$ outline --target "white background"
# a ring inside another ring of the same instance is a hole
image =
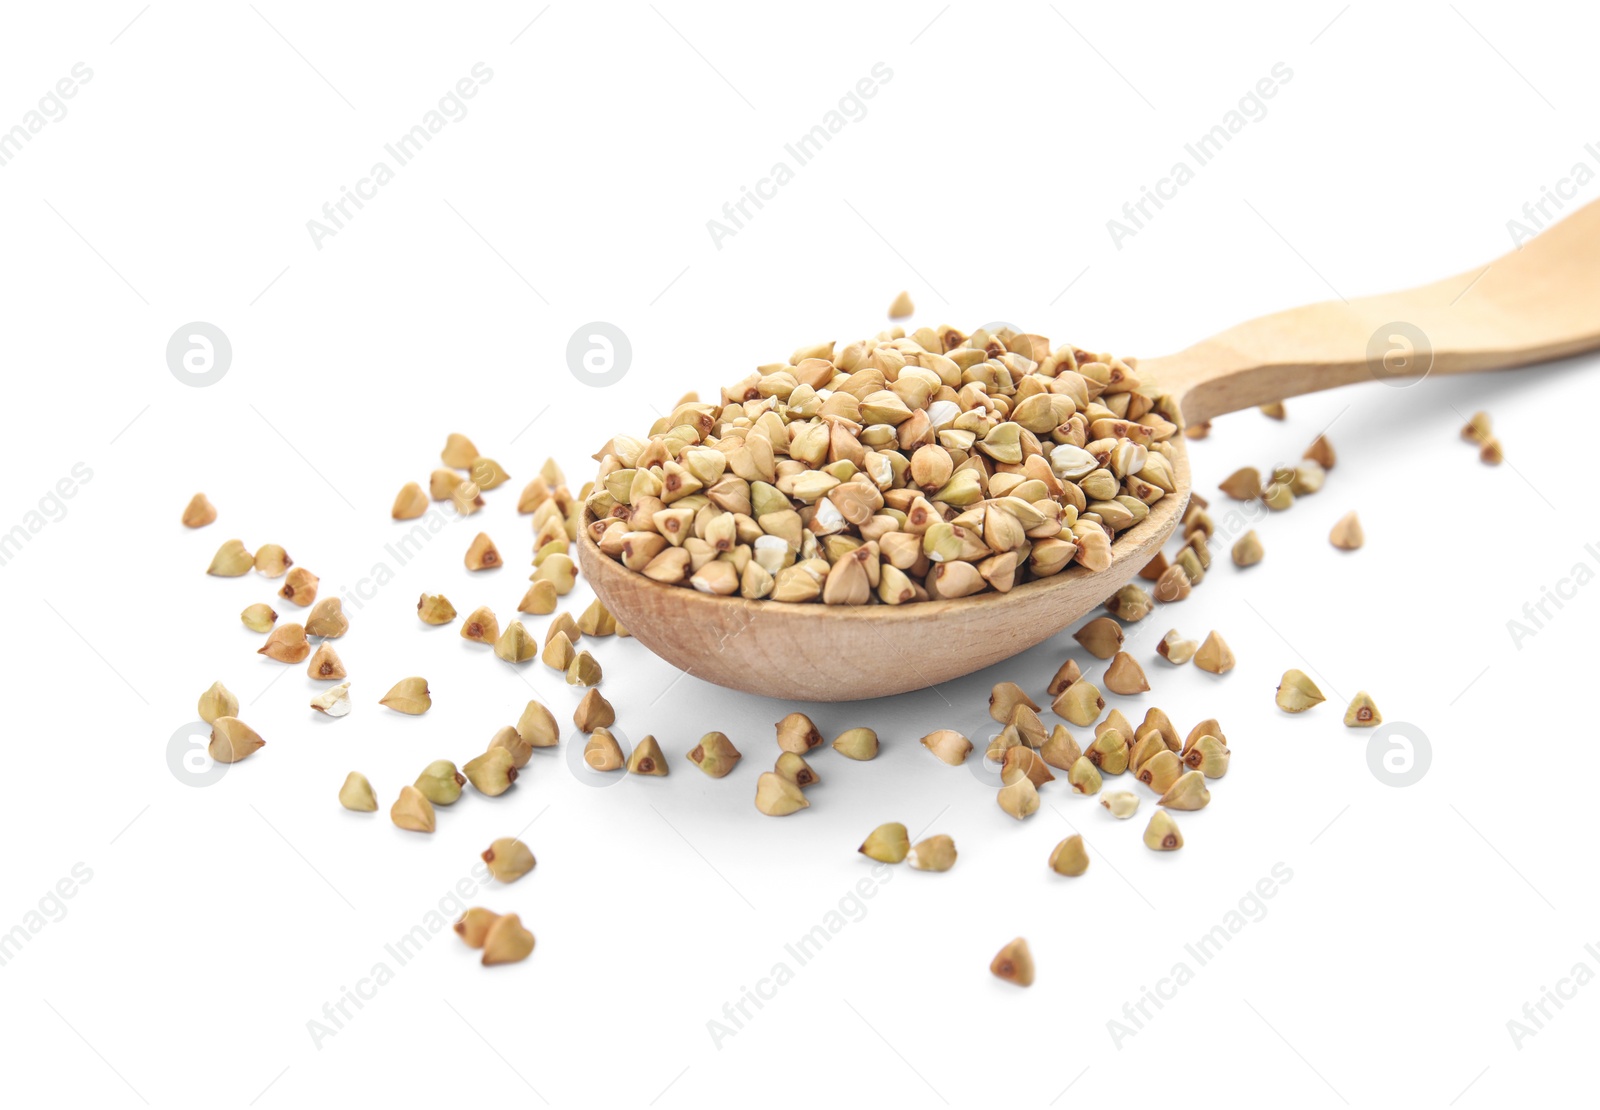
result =
[[[1587,409],[1600,402],[1594,360],[1398,389],[1376,384],[1290,401],[1286,423],[1238,413],[1190,452],[1201,493],[1238,466],[1292,460],[1327,425],[1340,459],[1323,492],[1258,525],[1267,559],[1246,573],[1220,560],[1193,596],[1129,630],[1155,690],[1120,707],[1222,719],[1236,762],[1173,856],[1140,845],[1150,801],[1126,824],[1054,784],[1037,816],[1016,824],[968,770],[940,765],[915,742],[937,726],[980,735],[989,685],[1011,678],[1038,692],[1066,655],[1092,662],[1067,635],[938,691],[812,710],[824,732],[875,726],[885,751],[865,765],[822,752],[810,811],[775,822],[750,805],[786,704],[702,685],[628,640],[594,643],[625,736],[660,738],[673,774],[591,788],[549,751],[498,801],[468,794],[424,838],[336,804],[346,771],[364,770],[387,803],[430,759],[466,760],[536,694],[566,722],[578,697],[540,663],[517,670],[412,614],[422,590],[512,615],[531,536],[516,493],[548,455],[579,485],[612,431],[640,432],[685,389],[709,391],[806,342],[875,332],[894,293],[909,288],[925,324],[1011,320],[1058,340],[1142,356],[1170,352],[1241,319],[1298,303],[1393,289],[1479,266],[1512,246],[1507,221],[1594,154],[1593,11],[1542,4],[1141,4],[475,5],[151,4],[11,5],[1,27],[0,127],[10,127],[80,61],[94,77],[0,172],[7,422],[0,531],[17,524],[79,462],[94,476],[0,573],[10,646],[0,932],[20,923],[78,862],[93,875],[0,972],[0,1029],[10,1098],[22,1105],[274,1106],[457,1101],[543,1105],[1091,1104],[1496,1106],[1585,1090],[1600,991],[1586,986],[1519,1048],[1506,1026],[1600,942],[1586,787],[1596,590],[1585,588],[1519,649],[1506,624],[1580,562],[1598,566]],[[202,574],[223,539],[281,543],[333,593],[385,562],[394,491],[427,477],[448,432],[463,431],[514,475],[472,522],[452,525],[359,612],[337,647],[353,674],[354,713],[317,720],[303,669],[266,662],[235,615],[280,583]],[[525,964],[486,969],[447,932],[403,968],[383,951],[449,893],[490,840],[531,823],[536,872],[468,900],[522,915],[539,944]],[[942,876],[895,868],[818,958],[801,968],[784,951],[872,874],[854,847],[887,820],[955,837],[961,860]],[[268,747],[203,789],[168,770],[165,746],[215,679],[234,689]],[[480,61],[494,76],[446,130],[319,251],[305,226]],[[1293,80],[1146,228],[1116,248],[1105,225],[1281,61]],[[881,61],[894,73],[855,121],[720,250],[705,227]],[[1408,789],[1381,782],[1341,710],[1359,688],[1428,737],[1432,766]],[[596,390],[568,372],[567,339],[589,320],[613,321],[631,336],[635,362],[621,385]],[[190,320],[223,328],[235,354],[223,381],[197,390],[168,373],[167,339]],[[1293,875],[1207,967],[1184,954],[1279,862]],[[1167,628],[1226,635],[1240,664],[1221,679],[1153,658]],[[320,1048],[306,1025],[383,960],[395,976]],[[1106,1024],[1185,960],[1196,973],[1137,1034],[1115,1041]],[[784,960],[796,973],[734,1036],[716,1042],[707,1026]],[[710,728],[727,731],[747,757],[726,780],[703,778],[683,755]],[[1295,719],[1272,707],[1273,686],[1289,666],[1312,673],[1330,701]],[[1039,980],[1024,992],[990,977],[989,958],[1015,935],[1031,940]],[[1492,412],[1509,464],[1487,469],[1456,429],[1478,407]],[[434,710],[405,719],[375,701],[410,673],[430,679]],[[1051,846],[1077,828],[1093,849],[1089,873],[1064,881],[1045,869]],[[469,576],[460,557],[482,527],[512,565]],[[1369,540],[1355,555],[1328,546],[1328,527],[1357,507]],[[177,523],[196,489],[222,514],[199,533]]]

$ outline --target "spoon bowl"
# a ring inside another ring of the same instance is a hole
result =
[[[1172,461],[1175,491],[1155,503],[1146,519],[1116,536],[1110,567],[1095,573],[1077,564],[1055,575],[1026,582],[1005,593],[986,592],[965,598],[890,605],[832,606],[724,597],[657,582],[630,570],[602,553],[585,526],[577,538],[580,567],[596,594],[631,635],[687,673],[719,685],[775,697],[825,702],[868,699],[932,686],[991,665],[1048,639],[1115,593],[1152,559],[1178,524],[1189,497],[1189,466],[1181,443]]]
[[[1146,519],[1116,537],[1109,568],[1093,573],[1080,566],[997,593],[898,605],[826,606],[716,596],[653,581],[607,557],[583,527],[577,541],[579,563],[597,596],[634,637],[684,672],[720,685],[779,698],[825,702],[868,699],[932,686],[1002,661],[1055,635],[1102,603],[1149,562],[1176,528],[1189,501],[1191,480],[1182,436],[1173,438],[1175,491],[1155,503]],[[1401,293],[1305,306],[1246,322],[1174,355],[1139,361],[1137,370],[1146,392],[1166,392],[1177,401],[1187,423],[1306,393],[1361,382],[1506,368],[1555,359],[1600,347],[1600,202],[1594,202],[1490,265]]]

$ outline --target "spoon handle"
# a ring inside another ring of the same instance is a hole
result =
[[[1428,285],[1384,295],[1312,304],[1247,321],[1173,355],[1139,361],[1139,375],[1173,395],[1190,425],[1232,411],[1356,382],[1510,368],[1568,356],[1600,347],[1600,201],[1592,202],[1488,265]]]

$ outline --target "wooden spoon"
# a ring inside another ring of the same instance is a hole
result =
[[[1180,436],[1173,468],[1178,489],[1154,504],[1148,518],[1115,538],[1111,567],[1095,574],[1079,567],[999,593],[894,606],[833,607],[713,596],[652,581],[602,554],[585,529],[578,541],[580,564],[595,593],[628,631],[658,655],[696,677],[729,687],[781,698],[829,702],[873,698],[934,685],[987,667],[1052,637],[1100,604],[1146,565],[1174,530],[1190,497],[1190,473]],[[1600,202],[1594,202],[1491,265],[1418,288],[1382,296],[1315,304],[1248,321],[1173,355],[1138,362],[1140,380],[1174,396],[1189,424],[1243,408],[1356,382],[1516,367],[1600,348]]]

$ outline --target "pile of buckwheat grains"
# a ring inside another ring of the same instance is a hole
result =
[[[1143,393],[1132,362],[1008,329],[996,331],[896,327],[855,343],[807,345],[723,388],[716,404],[686,396],[642,438],[616,435],[602,448],[595,486],[588,498],[593,536],[603,553],[655,581],[750,599],[849,605],[905,603],[1001,591],[1079,563],[1092,571],[1109,567],[1115,537],[1145,519],[1154,503],[1176,490],[1169,441],[1179,432],[1169,399]]]
[[[460,636],[515,667],[539,659],[585,692],[574,713],[587,773],[668,776],[669,757],[652,734],[625,753],[613,732],[618,712],[601,693],[603,667],[585,645],[628,633],[597,599],[578,616],[556,611],[578,575],[568,548],[585,525],[603,553],[653,580],[726,597],[835,605],[899,604],[1009,590],[1077,563],[1092,571],[1108,567],[1115,541],[1175,489],[1173,462],[1178,413],[1167,396],[1142,390],[1135,362],[1011,330],[891,329],[857,343],[808,345],[722,389],[716,404],[688,394],[642,438],[616,435],[597,453],[598,475],[574,496],[553,459],[521,490],[516,510],[533,518],[533,572],[516,614],[551,618],[540,640],[515,616],[503,628],[493,606],[481,604],[460,620]],[[1139,812],[1138,792],[1101,790],[1106,778],[1131,773],[1154,801],[1142,841],[1156,853],[1185,846],[1172,812],[1203,809],[1232,761],[1226,736],[1215,717],[1197,723],[1182,740],[1167,713],[1151,705],[1137,727],[1100,692],[1136,698],[1152,688],[1124,633],[1163,603],[1181,602],[1206,576],[1216,527],[1201,496],[1192,494],[1175,555],[1157,554],[1139,573],[1153,588],[1125,585],[1073,634],[1080,647],[1107,664],[1096,685],[1068,657],[1038,698],[1011,681],[992,687],[988,710],[999,731],[984,743],[983,759],[999,765],[998,808],[1020,822],[1040,809],[1040,794],[1062,771],[1070,794],[1096,796],[1115,823]],[[283,578],[277,601],[308,610],[303,623],[281,623],[271,604],[255,601],[240,613],[241,624],[263,638],[256,653],[330,683],[308,708],[335,719],[353,711],[347,669],[332,645],[350,626],[337,596],[318,599],[319,579],[273,543],[251,550],[234,538],[219,546],[207,574]],[[562,730],[548,707],[532,699],[470,759],[429,761],[393,801],[389,818],[399,829],[434,834],[439,811],[472,792],[495,797],[513,788],[537,749],[558,746]],[[451,433],[428,483],[407,482],[393,502],[392,519],[412,522],[443,501],[459,516],[474,515],[510,476],[462,435]],[[809,808],[823,733],[804,712],[775,722],[777,759],[755,782],[756,810],[780,818]],[[1220,483],[1227,497],[1278,512],[1322,488],[1336,455],[1321,435],[1295,466],[1274,468],[1268,483],[1248,467]],[[953,837],[937,833],[912,844],[904,824],[888,821],[869,832],[858,852],[878,864],[945,872],[958,861]],[[232,764],[256,754],[267,742],[239,718],[239,700],[217,681],[198,700],[214,761]],[[516,914],[471,907],[454,928],[488,965],[525,960],[535,941]],[[1218,630],[1197,641],[1171,629],[1153,647],[1154,658],[1225,675],[1237,661]],[[713,780],[731,775],[743,756],[725,733],[708,731],[682,757]],[[499,837],[481,855],[492,878],[509,884],[535,869],[534,853],[517,837]],[[427,679],[417,675],[396,680],[378,703],[399,714],[425,715],[434,703]],[[1286,715],[1307,712],[1325,699],[1303,671],[1286,671],[1274,699]],[[1036,973],[1027,940],[1017,937],[993,959],[994,976],[1027,987]],[[1055,876],[1080,878],[1091,866],[1079,834],[1056,843],[1046,865]],[[936,729],[920,743],[945,764],[963,764],[976,745],[958,730]],[[350,770],[336,794],[345,810],[374,813],[381,804],[366,775]],[[877,731],[857,725],[830,743],[848,761],[874,760],[881,750]],[[496,570],[505,562],[492,538],[480,531],[462,557],[468,571]],[[455,623],[459,614],[444,594],[423,593],[415,609],[423,625]],[[1369,694],[1359,691],[1343,718],[1349,728],[1373,728],[1383,720]],[[1261,540],[1250,530],[1233,544],[1233,562],[1242,570],[1262,560]],[[209,527],[219,512],[197,493],[181,515],[187,528]],[[1362,545],[1360,525],[1350,513],[1329,536],[1344,551]],[[1462,434],[1489,444],[1488,418],[1480,413]],[[910,297],[901,293],[890,315],[910,315]],[[1081,742],[1067,726],[1092,730]]]

